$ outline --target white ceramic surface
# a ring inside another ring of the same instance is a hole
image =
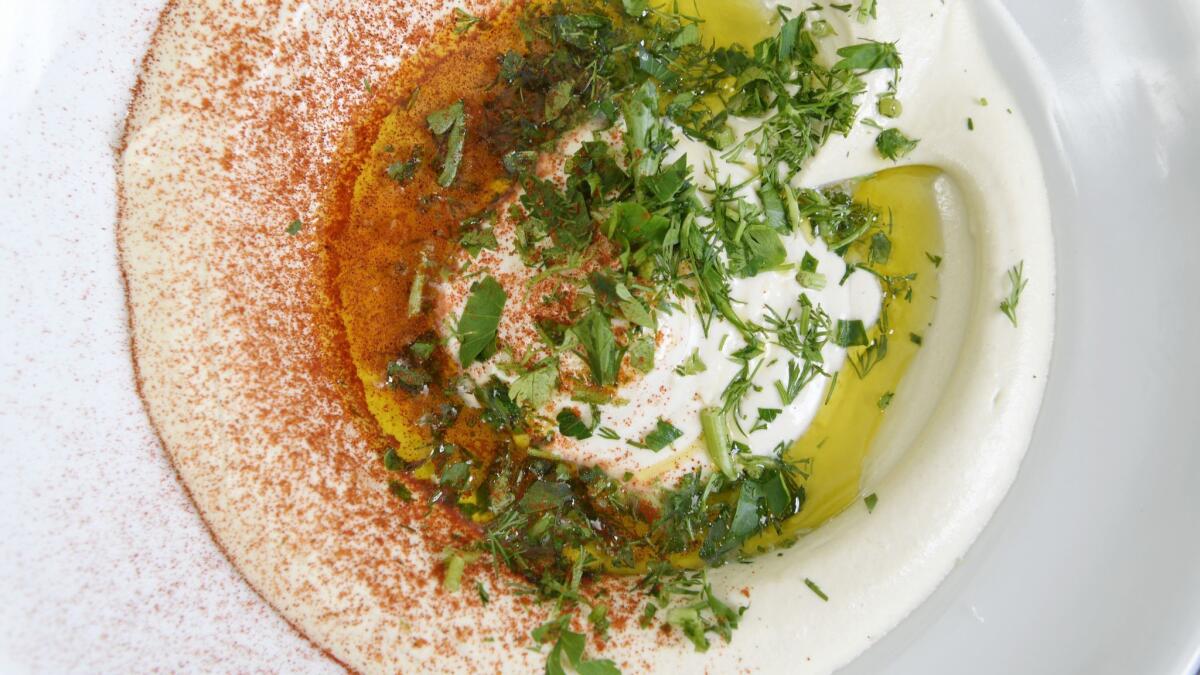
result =
[[[1200,251],[1199,219],[1189,200],[1200,183],[1200,145],[1189,128],[1200,109],[1200,4],[1193,0],[1024,2],[984,3],[989,44],[1025,106],[1041,144],[1054,213],[1058,261],[1058,334],[1046,401],[1031,448],[1016,484],[984,534],[932,598],[844,672],[1191,673],[1200,657],[1200,502],[1192,496],[1200,471],[1200,443],[1186,417],[1199,407],[1200,358],[1191,343],[1200,324],[1200,303],[1190,286],[1193,255]],[[132,387],[120,279],[115,256],[112,148],[160,0],[0,2],[0,414],[0,671],[11,672],[273,671],[334,673],[339,669],[294,633],[241,582],[208,537],[156,445]]]

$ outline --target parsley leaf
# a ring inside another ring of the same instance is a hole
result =
[[[653,337],[644,334],[636,337],[630,341],[628,351],[632,367],[640,373],[647,374],[653,369],[655,352],[655,341]]]
[[[466,134],[466,118],[463,101],[461,100],[445,108],[434,112],[428,115],[426,120],[430,130],[434,135],[439,136],[449,133],[446,143],[446,147],[442,170],[438,178],[438,184],[443,188],[448,187],[454,182],[460,164],[462,160]]]
[[[837,55],[843,58],[832,67],[834,71],[849,70],[864,72],[881,69],[898,69],[903,65],[895,43],[868,41],[863,43],[843,47],[837,50]]]
[[[472,257],[476,257],[481,251],[486,249],[493,250],[498,248],[498,241],[492,223],[495,214],[489,211],[466,219],[461,223],[459,235],[459,243]]]
[[[670,223],[665,217],[650,213],[641,203],[631,202],[620,202],[614,205],[607,222],[605,234],[611,239],[621,243],[638,244],[661,239]]]
[[[707,367],[701,358],[698,349],[694,349],[693,351],[684,362],[675,368],[675,372],[681,376],[691,376],[706,371]]]
[[[621,312],[625,319],[636,325],[652,330],[657,329],[657,323],[655,317],[645,306],[640,300],[630,297],[629,299],[620,301],[619,305]]]
[[[881,395],[877,402],[877,407],[882,411],[886,410],[890,405],[894,397],[894,392],[889,391]]]
[[[412,148],[409,159],[395,162],[387,166],[386,171],[387,176],[398,183],[403,185],[414,177],[422,162],[422,146],[417,145]]]
[[[556,419],[559,431],[562,435],[579,440],[584,440],[592,436],[592,430],[586,425],[575,411],[568,408],[560,411],[557,415]]]
[[[615,385],[621,357],[609,319],[598,306],[593,305],[589,311],[572,327],[572,331],[584,349],[583,357],[590,369],[595,383],[601,386]]]
[[[536,409],[548,403],[557,387],[558,371],[554,364],[548,364],[528,371],[520,375],[510,386],[510,394],[514,402],[521,405]]]
[[[647,434],[640,445],[645,448],[656,452],[661,450],[669,445],[682,436],[683,432],[669,422],[659,419],[654,430]]]
[[[502,311],[507,299],[507,294],[498,282],[490,275],[471,285],[471,292],[457,325],[456,331],[460,341],[458,355],[460,364],[465,368],[477,360],[485,360],[495,353],[497,331]]]
[[[868,511],[868,513],[872,513],[878,502],[878,498],[876,493],[872,493],[863,498],[864,503]]]
[[[457,35],[462,35],[469,31],[480,22],[480,18],[471,14],[460,8],[454,8],[455,25],[453,32]]]
[[[919,140],[910,138],[898,129],[890,128],[882,131],[876,138],[876,148],[883,157],[895,161],[907,155],[918,146]]]

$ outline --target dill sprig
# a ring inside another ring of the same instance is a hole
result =
[[[1007,275],[1010,285],[1009,295],[1000,302],[999,308],[1009,319],[1015,328],[1018,324],[1017,311],[1021,296],[1028,283],[1028,279],[1024,278],[1023,271],[1024,260],[1008,270]]]

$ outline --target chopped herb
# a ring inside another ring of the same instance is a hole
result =
[[[1009,269],[1007,274],[1010,284],[1009,296],[1000,302],[1000,309],[1009,319],[1015,328],[1018,324],[1016,313],[1021,295],[1028,284],[1028,280],[1024,278],[1023,273],[1023,259],[1021,262]]]
[[[416,393],[422,392],[433,380],[433,375],[425,368],[419,365],[411,363],[408,358],[401,356],[387,364],[385,382],[389,387],[397,388]]]
[[[829,387],[823,405],[827,405],[831,400],[838,381],[838,378],[840,371],[834,373],[830,381]]]
[[[902,113],[902,105],[898,99],[893,95],[888,94],[879,98],[877,102],[877,109],[882,116],[893,119],[899,117]]]
[[[391,494],[400,499],[407,502],[413,501],[413,495],[407,486],[399,481],[391,480],[388,485]]]
[[[837,320],[833,341],[837,345],[844,348],[854,346],[867,346],[869,342],[864,324],[861,320]]]
[[[546,675],[562,675],[567,672],[563,665],[565,661],[578,675],[620,675],[620,671],[612,661],[607,659],[585,659],[586,637],[581,633],[574,632],[565,627],[566,623],[562,621],[563,625],[557,626],[558,636],[547,656]]]
[[[409,158],[405,160],[395,162],[388,165],[385,171],[387,176],[391,179],[402,185],[408,182],[414,177],[422,162],[423,148],[419,145],[415,145],[410,152]]]
[[[457,325],[456,332],[460,341],[458,355],[460,364],[465,367],[478,360],[487,360],[496,350],[496,336],[501,315],[508,295],[492,276],[487,276],[483,280],[475,282],[471,287],[471,292]]]
[[[810,579],[805,578],[804,582],[807,587],[823,601],[828,601],[829,599],[827,595],[823,592],[817,584]]]
[[[549,402],[557,388],[558,380],[558,370],[554,364],[549,364],[523,372],[511,385],[509,391],[513,401],[519,405],[535,409],[540,408]]]
[[[693,351],[684,362],[675,368],[675,372],[681,376],[691,376],[705,371],[708,368],[701,358],[698,349],[694,349]]]
[[[922,335],[910,332],[910,341],[917,346],[921,346],[923,343],[923,337]]]
[[[891,402],[894,396],[894,392],[889,391],[880,396],[877,402],[878,408],[882,411],[887,409]]]
[[[939,255],[935,255],[928,252],[926,252],[925,255],[930,262],[936,267],[934,268],[940,267],[943,260],[943,257]]]
[[[883,157],[894,161],[906,156],[917,147],[919,140],[910,138],[897,129],[889,128],[881,132],[876,139],[876,146],[879,152]]]
[[[641,444],[642,447],[656,452],[661,450],[669,445],[682,436],[683,432],[673,425],[666,421],[659,419],[656,424],[655,429],[645,436]]]
[[[653,369],[655,353],[655,342],[654,338],[647,335],[639,335],[630,341],[628,351],[632,367],[639,372],[645,374],[649,373]]]
[[[868,258],[868,263],[882,265],[887,263],[890,258],[892,246],[890,238],[882,232],[877,232],[871,237]]]
[[[298,219],[291,221],[286,229],[286,233],[293,236],[299,233],[303,226],[302,221]]]
[[[563,409],[557,415],[556,419],[559,431],[562,435],[579,440],[584,440],[592,436],[592,430],[582,420],[576,412],[570,409]]]
[[[871,71],[881,69],[898,69],[903,65],[895,44],[885,42],[867,41],[862,43],[844,47],[837,50],[837,55],[843,58],[834,65],[833,70]]]
[[[781,409],[773,408],[758,408],[758,415],[759,419],[768,422],[774,421],[782,411]]]
[[[636,325],[652,330],[657,329],[657,322],[652,313],[640,301],[632,297],[628,299],[620,301],[619,305],[622,314],[627,320]]]
[[[603,604],[595,604],[592,608],[588,615],[588,622],[591,626],[594,634],[602,636],[606,634],[610,624],[607,616],[608,606]]]
[[[966,121],[967,130],[972,131],[974,130],[974,123],[972,118],[967,116]]]
[[[783,411],[778,408],[757,408],[757,417],[755,423],[751,429],[750,433],[767,428]]]
[[[481,223],[476,227],[464,230],[460,233],[459,242],[468,252],[472,257],[476,256],[483,250],[493,250],[498,247],[498,243],[493,227],[486,227]]]
[[[490,600],[490,596],[485,586],[480,581],[476,581],[476,590],[482,604],[485,605],[489,604]]]
[[[825,287],[827,280],[825,275],[817,272],[818,262],[816,258],[806,251],[803,258],[796,276],[797,282],[806,289],[821,290]]]
[[[449,187],[454,181],[463,156],[466,134],[466,116],[463,101],[461,100],[445,108],[431,113],[427,118],[427,123],[431,132],[436,136],[448,135],[445,147],[442,170],[438,178],[438,184],[444,188]]]
[[[583,357],[590,369],[595,383],[600,386],[607,386],[615,383],[621,356],[612,329],[610,319],[594,304],[591,310],[571,329],[584,350]]]
[[[704,408],[700,413],[703,439],[710,458],[715,466],[728,478],[732,480],[736,478],[733,467],[730,452],[730,439],[728,427],[724,414],[719,408]]]
[[[394,448],[390,447],[389,446],[381,458],[385,468],[389,471],[400,471],[404,469],[404,464]]]
[[[871,493],[864,498],[864,503],[869,513],[873,512],[878,501],[877,493]]]
[[[455,25],[453,31],[457,35],[461,35],[466,33],[478,24],[481,20],[480,18],[472,15],[460,8],[454,8]]]
[[[510,398],[508,385],[494,377],[485,384],[475,387],[474,392],[475,397],[483,408],[482,419],[490,426],[499,431],[515,429],[521,425],[523,418],[521,408]]]
[[[876,0],[861,0],[857,14],[858,22],[862,24],[867,23],[869,19],[873,19],[877,18],[876,11]]]
[[[408,299],[407,314],[410,318],[416,316],[421,313],[422,309],[424,288],[425,280],[424,259],[421,260],[422,264],[417,270],[413,277]]]

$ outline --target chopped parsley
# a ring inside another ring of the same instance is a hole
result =
[[[471,292],[457,325],[456,332],[460,341],[458,356],[459,362],[465,367],[478,360],[489,358],[496,350],[496,337],[501,315],[507,299],[507,294],[498,282],[490,275],[472,285]]]
[[[688,376],[698,374],[707,370],[707,366],[701,358],[698,349],[694,349],[693,351],[684,362],[675,368],[675,372],[681,376]]]
[[[659,419],[656,424],[655,428],[648,434],[645,437],[641,443],[641,447],[657,452],[668,446],[683,435],[683,432],[669,422]]]
[[[898,129],[890,128],[884,130],[876,137],[876,148],[883,157],[894,161],[906,156],[917,147],[919,140],[910,138]]]
[[[878,498],[876,493],[872,493],[864,497],[864,503],[869,513],[873,512],[878,502]]]
[[[456,35],[460,35],[464,34],[480,23],[481,19],[471,14],[460,8],[455,8],[453,12],[455,21],[453,31]]]
[[[594,383],[600,386],[615,385],[621,358],[621,353],[611,326],[611,321],[599,307],[593,306],[591,310],[574,325],[572,331],[583,350],[581,355],[590,369]]]
[[[461,100],[445,108],[431,113],[427,118],[427,123],[430,131],[436,136],[446,136],[442,168],[437,181],[442,188],[449,187],[455,180],[463,155],[466,136],[466,114]]]
[[[408,182],[414,177],[422,162],[423,151],[422,146],[416,145],[412,149],[408,158],[404,160],[395,162],[387,166],[386,171],[387,176],[391,179],[402,185]]]
[[[894,392],[889,391],[881,395],[877,402],[877,406],[881,412],[886,410],[890,405],[894,397]]]
[[[557,415],[558,431],[564,436],[580,440],[584,440],[592,436],[592,429],[586,424],[582,420],[578,414],[574,410],[568,409],[563,409]]]
[[[516,404],[535,409],[540,408],[549,402],[558,387],[558,370],[553,364],[548,364],[525,371],[510,385],[509,393]]]

